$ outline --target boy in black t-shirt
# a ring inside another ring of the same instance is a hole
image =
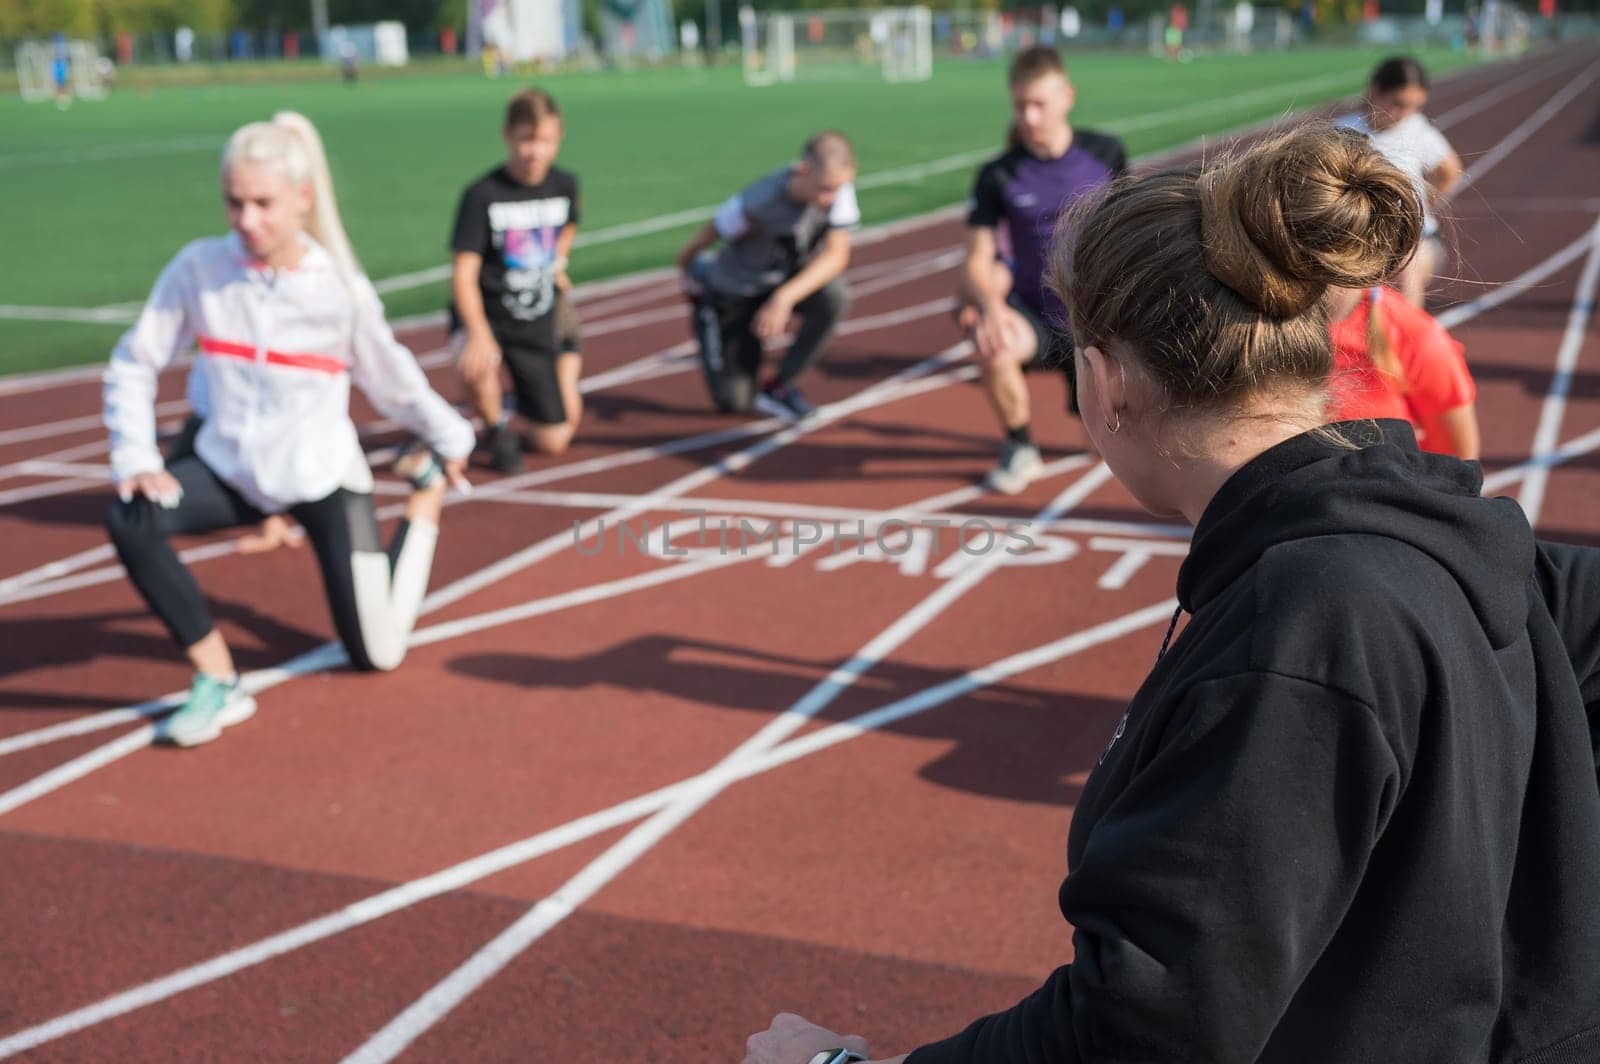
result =
[[[567,259],[579,222],[578,182],[573,175],[553,165],[562,137],[561,113],[552,97],[537,89],[516,93],[508,105],[503,132],[509,160],[469,186],[460,198],[453,235],[451,341],[460,374],[487,429],[485,441],[494,469],[507,474],[522,469],[522,442],[502,406],[501,363],[510,371],[518,411],[532,425],[528,440],[537,452],[556,455],[567,449],[582,414],[577,320],[568,296]]]

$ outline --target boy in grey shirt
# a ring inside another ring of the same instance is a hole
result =
[[[713,220],[698,230],[678,255],[677,264],[693,304],[693,324],[709,391],[718,411],[743,413],[753,409],[795,421],[814,412],[794,381],[817,360],[830,334],[849,304],[843,275],[850,257],[850,232],[861,220],[853,186],[857,166],[851,144],[844,135],[830,130],[815,135],[806,142],[800,159],[754,182],[720,206]],[[755,387],[765,341],[783,334],[793,316],[801,320],[795,339],[775,374],[760,390]],[[720,251],[707,251],[720,241]]]

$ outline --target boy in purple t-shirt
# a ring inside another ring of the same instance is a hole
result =
[[[1065,309],[1044,282],[1049,245],[1058,215],[1074,198],[1121,175],[1126,169],[1126,150],[1117,138],[1072,128],[1067,120],[1075,95],[1057,52],[1042,46],[1021,51],[1008,71],[1014,118],[1009,149],[980,170],[969,206],[967,259],[959,320],[974,341],[983,387],[1006,436],[998,465],[987,477],[992,489],[1008,494],[1020,493],[1036,475],[1043,461],[1030,433],[1030,402],[1023,369],[1038,366],[1063,369],[1071,389],[1072,350]],[[1000,258],[997,234],[1003,225],[1010,244],[1009,260]]]

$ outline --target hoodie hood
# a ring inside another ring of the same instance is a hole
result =
[[[1457,582],[1496,649],[1510,644],[1525,627],[1528,608],[1527,587],[1535,556],[1534,538],[1521,508],[1512,500],[1481,498],[1482,472],[1476,464],[1419,451],[1410,426],[1403,421],[1350,421],[1329,427],[1360,446],[1356,451],[1339,447],[1316,432],[1302,434],[1273,447],[1239,469],[1213,498],[1195,529],[1190,552],[1180,570],[1177,591],[1183,609],[1193,614],[1255,564],[1268,548],[1290,541],[1330,535],[1376,535],[1401,540],[1436,560]]]

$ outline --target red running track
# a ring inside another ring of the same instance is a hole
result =
[[[1149,520],[1088,457],[1051,374],[1033,377],[1037,430],[1053,472],[1016,500],[976,488],[995,451],[990,415],[958,358],[927,364],[960,341],[942,303],[953,289],[960,224],[947,213],[867,240],[855,258],[856,307],[810,389],[835,415],[806,432],[709,416],[671,285],[633,282],[587,298],[589,413],[575,449],[514,479],[479,474],[479,491],[447,512],[429,612],[403,669],[376,677],[317,667],[330,628],[308,552],[239,557],[226,537],[184,544],[241,663],[263,687],[258,717],[197,752],[151,749],[134,707],[185,686],[188,672],[104,551],[105,451],[92,382],[0,388],[0,860],[0,1050],[43,1060],[331,1059],[368,1047],[372,1058],[523,1060],[537,1053],[600,1061],[732,1059],[780,1007],[867,1035],[882,1054],[901,1052],[1017,999],[1072,951],[1053,901],[1077,790],[1160,642],[1185,531]],[[1495,490],[1524,498],[1548,537],[1600,543],[1595,486],[1600,430],[1594,291],[1600,52],[1558,51],[1441,83],[1432,107],[1475,175],[1455,207],[1460,260],[1443,294],[1478,378],[1487,468]],[[600,554],[573,550],[573,522],[623,512],[633,530],[671,518],[677,505],[756,522],[912,513],[1034,519],[1035,553],[975,563],[948,530],[899,557],[665,557],[618,549],[614,522]],[[410,337],[445,390],[437,328]],[[1517,467],[1562,444],[1572,452],[1540,478]],[[165,418],[181,418],[182,373],[164,378]],[[1545,263],[1536,285],[1502,285]],[[700,775],[744,747],[722,778]],[[394,441],[380,424],[368,434],[374,449]],[[852,731],[835,725],[889,707]]]

